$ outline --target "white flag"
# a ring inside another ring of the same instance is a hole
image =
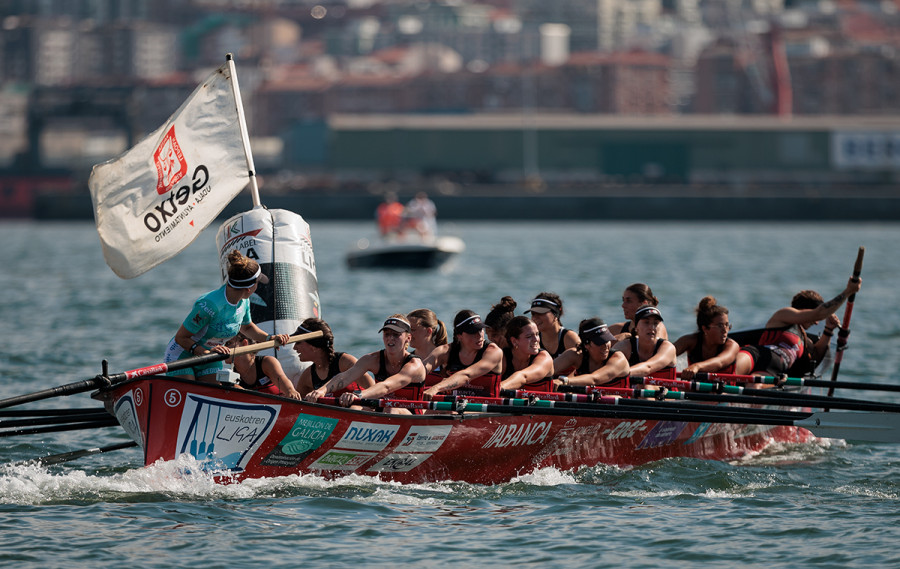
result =
[[[97,226],[106,262],[117,275],[123,278],[133,278],[174,256],[190,244],[199,234],[248,183],[250,176],[242,138],[242,130],[227,62],[207,78],[165,124],[119,157],[94,167],[89,182]]]

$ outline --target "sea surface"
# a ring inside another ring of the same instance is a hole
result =
[[[770,447],[765,453],[730,463],[675,458],[628,469],[602,466],[571,472],[540,470],[492,487],[452,482],[400,485],[360,476],[330,482],[314,476],[290,476],[223,486],[177,460],[142,468],[138,449],[118,450],[48,467],[14,464],[25,459],[127,441],[119,428],[0,438],[0,566],[17,568],[172,567],[377,567],[407,564],[422,567],[751,567],[899,567],[900,559],[900,446],[821,440],[812,444]],[[860,246],[866,246],[863,283],[852,312],[850,343],[840,369],[840,380],[900,383],[900,225],[861,224],[619,223],[511,223],[449,223],[441,229],[464,238],[468,249],[445,271],[348,271],[342,257],[351,244],[373,230],[368,223],[312,223],[323,316],[335,330],[338,348],[359,355],[380,347],[379,324],[390,314],[430,306],[447,322],[463,307],[485,314],[504,294],[514,296],[523,312],[536,292],[555,291],[565,300],[564,324],[575,329],[580,319],[592,316],[620,322],[622,289],[632,282],[648,282],[657,296],[671,337],[694,331],[694,306],[708,293],[727,306],[736,329],[760,326],[800,288],[814,288],[830,299],[844,288]],[[0,312],[6,329],[0,340],[0,399],[94,377],[105,358],[112,373],[161,362],[164,348],[197,296],[219,285],[214,228],[207,230],[179,256],[134,280],[120,280],[105,264],[92,223],[0,222]],[[31,404],[29,408],[77,408],[97,405],[85,393]],[[896,394],[843,391],[842,395],[897,402]]]

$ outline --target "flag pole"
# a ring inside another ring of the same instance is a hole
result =
[[[261,207],[259,192],[253,159],[250,145],[249,138],[237,76],[232,54],[229,52],[226,56],[235,99],[236,108],[238,116],[244,151],[248,167],[253,207],[257,208]]]

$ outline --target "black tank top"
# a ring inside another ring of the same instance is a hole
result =
[[[245,388],[252,389],[259,387],[263,387],[273,382],[267,377],[267,376],[262,367],[263,360],[268,357],[274,357],[272,356],[265,356],[261,357],[256,357],[254,363],[256,374],[256,381],[253,383],[248,383],[241,379],[239,383]]]
[[[687,353],[688,364],[690,365],[694,363],[703,361],[707,359],[702,355],[703,341],[701,335],[697,332],[697,340],[693,349]],[[718,346],[717,350],[715,355],[719,355],[725,348],[725,344],[723,344]]]
[[[314,389],[317,389],[325,385],[329,380],[340,372],[340,360],[344,353],[342,352],[335,352],[334,357],[330,362],[328,368],[327,375],[325,378],[321,378],[317,375],[316,366],[313,364],[310,369],[311,373],[311,380]]]
[[[485,344],[476,354],[475,357],[471,363],[467,365],[461,362],[459,354],[460,354],[460,345],[455,343],[451,345],[448,354],[448,358],[445,370],[448,376],[472,365],[481,360],[489,344]]]
[[[558,339],[557,348],[555,353],[550,353],[551,357],[555,358],[564,352],[566,348],[564,344],[563,339],[568,330],[568,329],[564,327],[560,329],[558,335]],[[547,349],[543,344],[542,340],[539,345],[543,349]]]
[[[385,351],[384,349],[379,352],[380,362],[379,368],[375,375],[375,382],[382,382],[392,375],[395,375],[387,372],[386,364],[387,366]],[[406,354],[401,364],[400,369],[413,359],[419,357],[413,354]]]
[[[641,361],[638,351],[638,338],[635,336],[631,336],[629,339],[631,347],[631,355],[629,358],[629,364],[633,366],[643,362]],[[658,339],[657,341],[652,355],[655,355],[658,351],[660,347],[665,340],[663,339]]]
[[[582,356],[582,360],[576,371],[576,375],[586,375],[591,373],[591,370],[589,369],[590,363],[590,359],[588,353],[585,351]],[[603,363],[600,367],[605,366],[613,355],[619,351],[619,350],[610,349],[607,357]]]
[[[505,379],[509,377],[518,370],[513,370],[512,349],[508,347],[503,349],[503,369],[501,377]],[[531,365],[538,354],[534,354],[529,358],[528,365]]]

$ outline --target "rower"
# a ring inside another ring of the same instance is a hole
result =
[[[840,326],[840,321],[835,314],[839,307],[852,295],[860,290],[862,280],[852,277],[843,291],[834,298],[824,303],[820,294],[812,290],[802,290],[794,296],[790,306],[777,310],[766,323],[766,328],[756,345],[743,346],[737,355],[735,373],[741,375],[760,372],[770,375],[784,374],[802,358],[810,357],[816,361],[820,361],[828,347],[829,340],[835,327]],[[807,329],[822,320],[826,320],[825,331],[814,343],[807,334]]]
[[[663,321],[661,313],[657,307],[647,305],[635,310],[633,321],[633,329],[634,335],[620,341],[612,347],[624,353],[631,367],[630,374],[636,377],[645,377],[650,375],[675,378],[676,350],[674,345],[667,340],[658,336],[658,330]]]
[[[503,360],[501,389],[519,389],[527,385],[529,390],[540,391],[552,391],[553,387],[552,377],[553,369],[553,361],[548,352],[540,347],[540,334],[535,323],[524,316],[516,316],[508,323],[505,336],[509,346],[503,350],[504,356]]]
[[[507,347],[505,335],[506,327],[511,319],[515,316],[516,301],[510,296],[503,296],[499,303],[492,305],[490,311],[484,319],[485,329],[485,333],[489,341],[503,349]]]
[[[606,387],[629,387],[629,365],[627,359],[622,352],[611,348],[615,339],[602,319],[594,317],[580,321],[578,334],[581,341],[578,346],[568,349],[554,360],[554,375],[560,375],[555,381],[556,385],[574,385],[583,386],[602,385]],[[574,369],[571,375],[561,375],[558,370]]]
[[[681,373],[681,379],[692,379],[697,372],[733,373],[735,359],[740,348],[737,342],[727,336],[731,328],[728,309],[718,303],[713,296],[705,296],[700,302],[696,310],[697,331],[679,338],[674,343],[677,354],[687,353],[688,365]]]
[[[497,345],[492,343],[485,343],[484,326],[480,316],[471,310],[462,310],[454,317],[453,343],[437,347],[424,361],[426,371],[430,372],[437,367],[443,370],[444,379],[426,389],[423,394],[424,399],[429,400],[438,394],[450,391],[455,395],[473,395],[489,397],[497,397],[499,393],[499,384],[503,353]]]
[[[322,387],[336,375],[349,369],[356,363],[357,359],[351,354],[334,350],[334,336],[330,327],[325,321],[318,318],[306,318],[298,327],[293,335],[304,334],[318,331],[322,332],[322,336],[302,341],[296,342],[293,348],[298,355],[300,361],[312,363],[299,376],[297,387],[298,391],[304,396],[314,390]],[[363,379],[365,386],[371,386],[374,382],[366,375]],[[354,384],[347,388],[353,390],[359,389],[358,385]]]
[[[567,349],[575,347],[579,344],[579,338],[576,332],[563,327],[560,319],[563,314],[563,301],[557,294],[550,292],[540,292],[532,301],[530,309],[525,311],[532,314],[531,319],[537,326],[540,333],[540,348],[547,350],[551,357],[555,358],[561,354]]]
[[[622,296],[622,308],[626,321],[624,322],[612,324],[609,327],[611,332],[616,336],[617,340],[622,340],[633,334],[633,319],[635,311],[644,306],[649,306],[658,307],[659,302],[658,298],[654,296],[649,286],[643,283],[634,283],[626,288]],[[661,323],[657,331],[657,336],[664,339],[668,338],[667,331],[665,325]]]
[[[380,330],[383,338],[384,349],[364,355],[350,369],[335,376],[323,386],[307,394],[305,400],[313,402],[331,392],[336,392],[355,382],[363,381],[366,373],[371,373],[375,380],[375,384],[356,393],[343,393],[338,400],[342,406],[349,407],[361,399],[378,399],[390,394],[392,398],[417,400],[421,399],[422,386],[425,378],[425,368],[420,358],[407,352],[410,340],[410,323],[403,314],[394,314],[386,319]],[[389,408],[385,412],[394,413],[409,414],[409,409]]]

